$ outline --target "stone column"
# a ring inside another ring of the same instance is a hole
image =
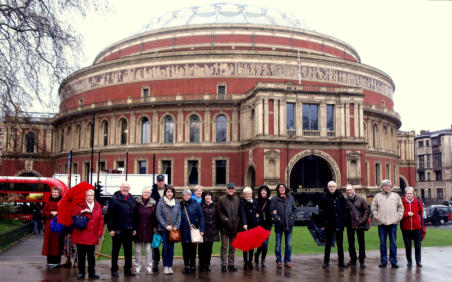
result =
[[[360,129],[360,136],[358,137],[362,138],[365,137],[364,134],[364,127],[363,110],[363,104],[359,104],[359,125],[358,125]]]
[[[326,136],[326,124],[327,120],[326,113],[326,103],[322,102],[319,106],[318,120],[320,133],[320,136]]]
[[[355,101],[354,103],[354,126],[355,138],[359,138],[361,133],[359,124],[360,118],[360,112],[358,104]]]
[[[295,114],[294,119],[295,117],[295,122],[296,136],[303,136],[303,131],[302,114],[302,107],[303,105],[301,100],[297,100],[295,104]],[[286,124],[283,132],[286,132],[287,135],[286,128]],[[286,120],[286,119],[287,118],[283,119]]]
[[[206,109],[205,111],[204,118],[205,123],[204,124],[205,128],[204,133],[204,141],[207,142],[211,142],[211,129],[210,131],[211,123],[211,114],[210,109]]]
[[[256,106],[255,118],[256,124],[255,131],[256,129],[256,136],[262,135],[263,133],[263,102],[262,100],[258,100]]]
[[[238,113],[237,108],[234,108],[232,111],[232,122],[231,126],[232,134],[232,140],[233,142],[237,142],[238,140]]]
[[[345,103],[344,105],[345,109],[345,137],[350,137],[350,118],[349,103]]]
[[[266,137],[268,135],[269,131],[268,124],[269,126],[268,117],[269,119],[269,114],[268,99],[263,99],[263,118],[262,116],[263,122],[263,133]]]
[[[176,142],[183,142],[183,137],[184,133],[183,128],[184,123],[183,116],[183,112],[181,108],[178,109],[176,125],[177,129],[177,137]]]
[[[118,143],[116,139],[116,129],[117,127],[116,122],[116,118],[114,115],[111,117],[110,126],[110,137],[109,135],[110,140],[109,144],[113,145],[117,145]]]
[[[159,123],[158,112],[155,110],[153,110],[152,113],[152,131],[151,129],[152,135],[152,143],[156,143],[158,142],[159,130]]]
[[[128,131],[129,135],[129,144],[135,144],[135,139],[137,127],[136,122],[136,117],[135,112],[131,112],[130,114],[130,118]]]
[[[344,122],[345,117],[345,113],[344,104],[340,103],[336,105],[338,106],[337,115],[338,119],[337,120],[337,132],[338,136],[343,137],[345,137],[345,120]]]

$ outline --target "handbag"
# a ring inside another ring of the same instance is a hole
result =
[[[181,234],[179,229],[176,230],[172,229],[169,232],[169,241],[174,243],[176,242],[180,242],[181,240]],[[169,225],[173,227],[173,225],[171,225],[171,219],[168,207],[166,207],[167,209]]]
[[[57,217],[54,217],[50,222],[50,229],[52,232],[56,232],[61,233],[65,231],[66,227],[66,226],[57,222]]]
[[[152,241],[151,246],[151,248],[159,248],[161,244],[162,240],[162,236],[160,234],[156,233],[155,234],[154,232]]]
[[[370,228],[371,224],[371,220],[370,217],[367,221],[367,222],[364,227],[364,231],[368,231]]]
[[[193,225],[191,224],[187,211],[186,207],[184,205],[184,208],[190,228],[190,234],[192,243],[197,244],[203,243],[203,238],[201,234],[200,235],[200,230]]]
[[[85,229],[87,226],[89,219],[87,216],[83,215],[77,215],[73,217],[73,227],[81,230]]]

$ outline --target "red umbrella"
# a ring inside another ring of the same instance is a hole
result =
[[[256,227],[246,231],[240,232],[237,235],[235,239],[232,243],[232,246],[245,252],[261,246],[265,240],[269,237],[270,233],[270,231],[265,229],[260,226]]]
[[[73,222],[71,214],[76,205],[81,202],[85,200],[85,191],[95,189],[92,185],[84,181],[68,190],[58,204],[58,213],[57,222],[65,225],[70,226]]]

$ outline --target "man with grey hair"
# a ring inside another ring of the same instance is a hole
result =
[[[400,196],[396,193],[392,192],[392,184],[390,180],[382,180],[381,187],[382,191],[375,195],[371,205],[371,211],[374,219],[378,225],[378,231],[380,242],[380,249],[381,261],[379,267],[382,268],[387,266],[387,248],[386,244],[387,238],[389,235],[390,247],[390,263],[393,268],[398,268],[397,259],[397,248],[396,243],[397,225],[403,217],[404,209]]]
[[[370,213],[368,205],[365,199],[361,196],[356,193],[354,188],[351,184],[347,184],[346,187],[347,200],[349,201],[350,205],[350,217],[346,225],[347,229],[347,235],[349,246],[349,250],[350,260],[349,265],[355,265],[358,258],[356,253],[355,244],[355,234],[356,232],[359,248],[359,263],[362,268],[366,267],[364,260],[366,256],[365,249],[365,243],[364,234],[365,228],[369,218]]]

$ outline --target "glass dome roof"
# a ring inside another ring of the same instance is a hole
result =
[[[305,23],[291,14],[281,12],[275,9],[268,9],[252,5],[223,3],[218,3],[199,6],[194,6],[185,8],[171,12],[166,13],[160,17],[151,19],[151,21],[144,26],[144,30],[153,30],[157,29],[192,25],[215,24],[252,24],[261,25],[280,26],[301,29],[310,30]]]

